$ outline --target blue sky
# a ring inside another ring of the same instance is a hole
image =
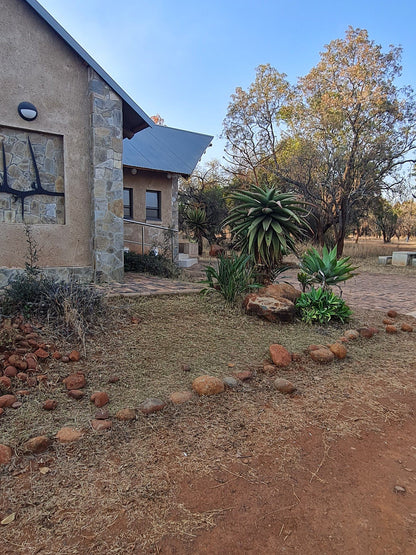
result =
[[[390,44],[403,46],[403,84],[411,84],[416,90],[416,2],[412,0],[311,1],[301,0],[211,0],[207,2],[180,0],[40,0],[42,4],[58,21],[149,115],[160,114],[167,125],[214,135],[214,143],[203,159],[222,158],[224,143],[218,139],[231,95],[237,86],[245,88],[254,80],[256,65],[269,63],[295,83],[298,77],[306,74],[317,62],[325,44],[334,39],[343,37],[348,26],[367,29],[371,40],[387,49]]]

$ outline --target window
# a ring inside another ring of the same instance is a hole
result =
[[[161,220],[161,195],[160,191],[146,191],[146,219],[151,220]]]
[[[124,188],[123,191],[123,200],[124,214],[124,218],[128,219],[132,219],[133,217],[133,189],[131,188]]]

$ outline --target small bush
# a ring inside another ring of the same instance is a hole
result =
[[[157,276],[169,278],[176,278],[180,276],[181,272],[179,268],[169,259],[161,255],[156,255],[152,253],[146,254],[138,254],[129,252],[124,254],[124,267],[125,271],[144,273],[149,273]]]
[[[234,304],[239,297],[251,289],[259,287],[255,282],[255,271],[251,255],[238,255],[234,253],[229,258],[223,255],[218,258],[218,270],[212,266],[207,267],[205,270],[207,280],[202,281],[208,285],[201,293],[205,294],[213,290],[218,291],[224,298],[228,304]]]
[[[303,321],[307,323],[327,324],[332,320],[337,320],[343,323],[347,321],[352,313],[351,309],[347,306],[343,299],[337,296],[331,291],[327,289],[320,288],[316,289],[311,289],[308,293],[303,293],[296,302],[296,307]]]
[[[27,318],[35,318],[42,322],[53,326],[55,332],[68,338],[75,337],[84,344],[86,335],[100,320],[106,314],[106,306],[103,293],[95,288],[72,281],[67,282],[61,281],[56,281],[40,272],[35,274],[26,271],[11,281],[5,289],[1,301],[2,312],[9,315],[21,313]]]

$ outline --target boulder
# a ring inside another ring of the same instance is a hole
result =
[[[374,334],[374,329],[373,329],[369,327],[363,327],[358,330],[361,337],[368,338],[372,338]]]
[[[78,362],[80,359],[80,355],[79,351],[75,350],[73,350],[69,355],[69,357],[70,361],[74,362]]]
[[[413,332],[413,326],[407,323],[402,323],[401,328],[402,331],[407,332]]]
[[[56,438],[60,443],[65,444],[73,442],[78,440],[82,438],[84,434],[84,432],[80,430],[70,427],[62,427],[56,435]]]
[[[345,358],[347,354],[347,350],[345,346],[341,343],[335,342],[334,344],[330,345],[329,350],[334,354],[336,358],[340,359],[344,359]]]
[[[247,314],[252,315],[256,315],[268,321],[273,322],[281,321],[282,322],[291,322],[294,320],[295,312],[295,307],[293,302],[284,298],[276,298],[253,293],[246,296],[243,302],[243,306]]]
[[[49,411],[55,410],[57,406],[57,401],[55,400],[49,399],[45,401],[42,406],[43,409]]]
[[[392,309],[387,312],[387,316],[390,318],[397,318],[398,314],[396,310]]]
[[[51,443],[49,437],[42,435],[44,436],[37,436],[30,439],[23,444],[23,448],[25,452],[35,453],[39,453],[43,452],[48,448]]]
[[[155,398],[150,398],[141,403],[138,407],[138,410],[144,414],[149,414],[163,410],[165,408],[166,404],[165,402],[159,399]]]
[[[334,353],[329,349],[323,346],[322,347],[310,351],[309,353],[311,358],[316,362],[323,364],[329,363],[333,361],[334,359]]]
[[[0,445],[0,465],[6,465],[10,463],[12,456],[12,450],[9,446],[1,444]]]
[[[251,371],[247,370],[243,371],[238,371],[233,373],[233,376],[237,379],[241,381],[246,381],[252,379],[253,375],[253,374]]]
[[[216,377],[207,375],[203,375],[195,379],[192,384],[192,388],[200,395],[211,395],[221,393],[224,391],[224,384],[222,380]]]
[[[132,408],[126,408],[118,411],[116,415],[116,419],[122,421],[131,421],[136,419],[136,410]]]
[[[387,325],[385,329],[386,333],[392,334],[396,334],[398,330],[397,330],[396,326],[392,325]]]
[[[189,401],[193,398],[194,394],[190,391],[177,391],[179,392],[174,392],[170,394],[169,399],[173,404],[182,404]]]
[[[109,401],[109,397],[107,393],[105,392],[96,392],[92,394],[90,399],[95,405],[98,408],[105,406]]]
[[[7,390],[11,389],[11,385],[12,385],[10,377],[9,377],[5,375],[0,377],[0,389],[5,389]]]
[[[68,395],[73,398],[78,400],[84,397],[85,393],[84,391],[75,389],[74,390],[70,390],[68,391]]]
[[[302,292],[291,285],[286,283],[282,283],[280,284],[272,284],[265,287],[259,289],[258,294],[262,296],[271,297],[278,299],[283,298],[292,301],[293,303],[301,296]]]
[[[79,372],[77,373],[71,374],[63,380],[63,382],[68,390],[77,390],[82,389],[86,384],[85,374]]]
[[[289,394],[295,391],[297,389],[296,388],[290,381],[283,378],[278,378],[274,381],[274,385],[278,391],[285,394]]]
[[[97,431],[103,431],[111,429],[113,423],[109,420],[95,419],[91,421],[91,425],[94,430]]]
[[[286,348],[281,345],[277,344],[272,344],[269,348],[270,354],[273,362],[276,367],[280,367],[282,368],[288,366],[292,361],[292,357],[290,352]]]
[[[17,403],[17,398],[13,395],[5,394],[7,395],[4,395],[0,396],[0,408],[4,408],[11,407],[16,401]]]

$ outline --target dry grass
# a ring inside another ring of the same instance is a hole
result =
[[[13,445],[18,455],[10,468],[1,474],[0,518],[12,511],[17,513],[16,522],[2,529],[3,553],[157,553],[162,538],[175,537],[191,540],[199,529],[212,527],[230,507],[224,506],[198,513],[181,502],[181,485],[191,476],[222,476],[221,480],[241,479],[275,488],[293,465],[303,466],[298,440],[310,427],[322,430],[327,443],[340,436],[358,435],[365,429],[377,430],[383,422],[404,419],[410,414],[404,396],[415,386],[414,363],[409,364],[409,355],[414,349],[414,334],[391,336],[382,333],[369,340],[360,339],[350,345],[348,358],[328,366],[318,366],[306,356],[279,374],[296,383],[300,394],[292,398],[277,394],[270,379],[259,371],[270,344],[277,342],[300,354],[310,343],[330,343],[340,336],[346,327],[368,324],[380,325],[382,316],[377,312],[355,313],[352,325],[325,328],[309,327],[303,324],[273,325],[225,308],[217,298],[203,299],[197,296],[116,300],[107,331],[89,342],[86,359],[71,366],[71,370],[84,370],[88,381],[86,398],[78,402],[67,398],[60,381],[69,371],[68,365],[53,360],[48,370],[49,382],[28,399],[18,411],[8,411],[2,418],[2,443]],[[19,446],[28,437],[45,433],[52,436],[62,425],[73,425],[88,429],[95,410],[88,398],[92,391],[103,389],[109,391],[111,414],[124,407],[134,407],[150,395],[166,399],[170,392],[189,388],[193,378],[204,373],[221,376],[243,369],[254,370],[254,379],[239,388],[214,397],[196,398],[184,406],[169,405],[163,412],[126,424],[114,421],[112,432],[103,434],[88,433],[82,441],[72,446],[53,445],[50,451],[38,457],[23,456]],[[253,461],[266,457],[279,461],[279,473],[272,476],[261,473],[254,465],[241,465],[244,455]],[[41,401],[50,396],[58,400],[58,408],[50,413],[41,410]],[[121,382],[108,385],[108,377],[117,373]],[[140,325],[131,324],[131,316],[141,318]],[[181,367],[183,363],[191,365],[191,372],[184,372]],[[39,472],[40,466],[50,468],[46,475]]]

